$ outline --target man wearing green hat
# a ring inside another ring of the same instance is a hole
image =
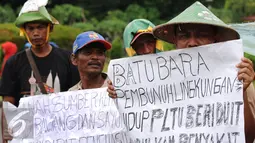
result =
[[[36,78],[35,72],[31,67],[26,51],[22,51],[18,53],[12,57],[8,60],[4,69],[2,79],[2,83],[0,87],[0,95],[4,95],[4,100],[12,103],[18,106],[19,99],[25,95],[42,94],[45,87],[46,92],[52,92],[54,87],[54,92],[66,91],[77,82],[79,81],[79,77],[77,68],[71,64],[70,57],[71,53],[64,50],[60,48],[55,48],[49,44],[49,34],[53,29],[53,25],[59,22],[49,14],[44,6],[47,4],[47,0],[37,1],[39,0],[28,0],[24,5],[18,17],[15,22],[15,24],[20,30],[21,34],[25,36],[32,46],[28,51],[30,52],[37,68],[39,72],[41,80]],[[44,88],[39,87],[38,84],[40,80],[44,83]]]
[[[156,26],[148,20],[144,19],[136,19],[132,21],[126,26],[126,27],[123,34],[124,42],[124,47],[126,51],[128,56],[141,55],[146,54],[150,54],[155,53],[159,51],[163,51],[163,47],[162,42],[158,40],[153,36],[152,31],[152,29]]]
[[[49,39],[49,34],[53,29],[53,25],[59,22],[49,14],[45,7],[47,3],[47,0],[28,0],[24,5],[21,10],[19,15],[15,22],[15,24],[20,30],[21,35],[25,35],[27,39],[32,46],[28,51],[22,51],[18,53],[13,56],[7,61],[3,71],[2,77],[2,81],[0,87],[0,95],[4,95],[4,101],[8,101],[17,106],[18,106],[20,98],[26,95],[46,94],[52,92],[57,92],[66,91],[75,84],[79,81],[79,76],[78,71],[76,67],[71,64],[70,57],[71,53],[60,48],[56,48],[50,45],[48,41]],[[35,65],[39,74],[35,74],[37,70],[32,69],[31,65]],[[33,59],[35,64],[30,64],[31,59]],[[4,137],[6,139],[11,139],[6,136],[6,131]],[[30,54],[30,60],[28,58]]]
[[[59,22],[49,14],[45,7],[47,3],[47,0],[28,0],[21,9],[20,13],[15,22],[15,25],[20,29],[21,35],[25,35],[27,39],[32,46],[26,51],[22,51],[18,53],[13,56],[7,61],[3,71],[2,77],[2,81],[0,87],[0,95],[4,95],[4,101],[8,101],[17,106],[18,106],[20,98],[26,95],[46,94],[52,92],[57,92],[66,91],[75,84],[79,81],[79,74],[77,68],[71,63],[70,58],[71,52],[66,51],[60,48],[55,48],[49,44],[49,34],[53,29],[53,25]],[[36,67],[39,74],[35,75],[35,71],[31,69],[30,60],[28,57],[29,52],[34,62]],[[6,139],[11,139],[6,136],[6,131],[4,137]]]
[[[154,36],[159,39],[167,42],[175,44],[177,49],[186,48],[190,48],[198,46],[231,40],[240,39],[239,33],[228,26],[203,5],[199,2],[195,2],[194,4],[189,7],[177,16],[165,24],[159,25],[154,28],[153,31]],[[244,103],[245,129],[246,143],[252,143],[255,137],[254,129],[255,127],[255,98],[254,87],[252,86],[252,82],[254,78],[254,74],[253,65],[251,61],[246,58],[242,58],[240,63],[236,67],[239,68],[238,79],[243,81]]]
[[[124,46],[126,52],[129,57],[136,55],[140,55],[157,53],[158,52],[163,51],[163,45],[162,41],[159,40],[154,37],[152,33],[152,29],[156,26],[153,23],[148,20],[144,19],[136,19],[132,21],[126,26],[123,34]],[[117,95],[111,82],[110,80],[108,83],[109,84],[108,88],[109,96],[115,98]]]

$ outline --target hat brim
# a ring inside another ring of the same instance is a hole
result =
[[[135,36],[130,43],[131,46],[133,43],[134,43],[136,39],[142,35],[147,34],[153,35],[153,33],[151,32],[142,32],[135,35]]]
[[[51,20],[52,24],[57,25],[59,24],[59,22],[56,18],[51,15],[50,16],[52,20],[52,22]]]
[[[110,43],[104,40],[96,39],[98,40],[93,40],[81,46],[81,47],[77,49],[75,53],[80,49],[81,49],[85,46],[89,44],[99,42],[97,43],[102,43],[104,46],[106,50],[110,50],[112,46]]]
[[[174,29],[177,25],[182,24],[196,24],[201,25],[199,24],[205,25],[209,25],[215,27],[217,31],[216,37],[216,41],[218,42],[222,42],[231,40],[240,39],[240,34],[239,36],[238,32],[233,29],[229,27],[225,27],[213,24],[209,24],[196,22],[182,22],[184,23],[179,22],[177,23],[168,23],[159,25],[153,28],[153,35],[157,38],[164,41],[174,44],[175,44],[175,29]]]
[[[29,12],[31,13],[26,13],[25,17],[24,15],[22,15],[16,19],[15,24],[17,27],[21,27],[24,26],[25,23],[33,22],[38,21],[43,22],[50,23],[54,25],[55,25],[59,24],[58,20],[56,20],[51,14],[50,16],[52,20],[48,19],[47,18],[35,13],[36,12]]]

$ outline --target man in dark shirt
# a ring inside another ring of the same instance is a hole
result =
[[[68,52],[59,48],[54,47],[49,44],[49,34],[53,29],[53,25],[59,22],[49,14],[46,9],[45,4],[38,2],[35,7],[35,1],[27,1],[22,8],[18,17],[15,22],[15,25],[21,30],[21,35],[25,35],[30,44],[33,46],[29,49],[34,60],[41,78],[42,83],[40,87],[38,85],[39,78],[35,79],[34,72],[31,67],[27,56],[24,50],[16,54],[10,58],[7,61],[2,74],[2,81],[0,87],[0,95],[4,96],[4,101],[7,101],[18,106],[20,98],[27,96],[40,94],[45,93],[66,91],[75,84],[79,81],[79,75],[78,71],[76,67],[71,64],[70,57],[71,53]],[[11,140],[12,138],[7,131],[7,125],[5,119],[3,125],[4,132],[3,137],[4,141]]]
[[[46,9],[44,5],[39,5],[36,9],[33,4],[30,4],[28,0],[24,5],[18,17],[15,22],[15,25],[20,28],[21,34],[25,35],[30,44],[32,45],[31,50],[32,56],[35,62],[41,77],[42,81],[47,92],[57,92],[66,91],[76,83],[79,81],[79,76],[77,68],[71,64],[70,58],[71,52],[66,51],[60,48],[56,48],[49,44],[49,34],[53,29],[53,25],[59,22],[49,14]],[[35,77],[30,65],[25,51],[21,51],[15,55],[10,58],[6,63],[3,73],[2,78],[2,82],[0,86],[0,95],[4,96],[4,101],[9,101],[17,106],[20,99],[25,95],[36,95],[42,93],[38,85],[38,81]]]

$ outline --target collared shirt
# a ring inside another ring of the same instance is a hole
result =
[[[83,90],[82,86],[82,82],[80,80],[79,82],[68,90],[69,91],[82,90]],[[103,85],[99,88],[106,87],[108,86],[107,82],[109,79],[107,75],[108,74],[102,73],[103,78],[105,79]]]

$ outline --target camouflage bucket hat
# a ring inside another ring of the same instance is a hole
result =
[[[128,56],[132,56],[136,55],[136,53],[134,49],[132,48],[131,44],[140,36],[144,34],[152,34],[152,30],[155,25],[149,21],[145,19],[136,19],[132,21],[126,26],[126,27],[123,34],[124,42],[124,47],[126,51]],[[156,52],[163,51],[163,46],[162,41],[158,40],[156,42]]]
[[[214,26],[216,29],[216,34],[221,36],[216,36],[216,40],[217,42],[221,42],[231,40],[238,39],[241,37],[240,36],[237,31],[236,31],[230,27],[213,14],[210,10],[205,7],[204,5],[197,1],[177,16],[171,20],[164,24],[159,25],[154,28],[153,31],[154,36],[159,39],[170,43],[174,43],[175,29],[178,25],[183,24],[202,24]]]
[[[46,1],[44,0],[36,1],[38,0],[28,0],[23,6],[18,17],[17,18],[15,22],[15,25],[20,28],[25,23],[35,21],[40,21],[49,23],[54,24],[59,24],[59,23],[54,17],[49,14],[46,8],[47,0]]]

